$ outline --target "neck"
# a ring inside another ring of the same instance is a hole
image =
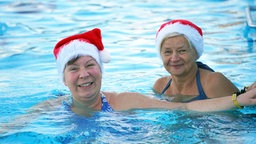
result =
[[[177,91],[182,91],[185,87],[185,89],[192,88],[192,87],[195,83],[196,79],[196,74],[198,70],[198,68],[196,65],[192,67],[190,71],[190,72],[185,75],[179,76],[172,76],[173,81],[172,84],[172,85],[176,85],[174,86],[179,90]]]
[[[73,97],[71,109],[74,113],[81,115],[89,116],[88,115],[89,113],[89,115],[93,112],[101,110],[102,105],[101,98],[101,93],[100,93],[96,95],[98,96],[97,97],[95,101],[91,103],[80,102],[76,100]]]

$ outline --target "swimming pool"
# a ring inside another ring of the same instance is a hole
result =
[[[101,0],[96,2],[92,0],[81,2],[76,2],[60,0],[54,1],[33,1],[15,2],[6,0],[0,2],[0,87],[0,115],[0,123],[12,121],[14,117],[25,113],[28,108],[46,99],[57,97],[63,93],[67,93],[67,89],[59,81],[54,58],[52,54],[53,45],[61,38],[76,33],[85,31],[94,27],[102,28],[103,40],[106,49],[111,52],[112,58],[111,63],[105,65],[105,71],[103,81],[103,90],[114,91],[133,91],[151,95],[153,82],[161,75],[167,75],[158,57],[154,47],[155,32],[161,23],[169,19],[182,18],[190,20],[203,27],[205,42],[205,54],[199,59],[229,78],[240,88],[255,81],[256,61],[256,29],[247,27],[245,9],[249,5],[256,5],[255,1],[247,0],[243,1],[235,0],[204,0],[194,1],[180,0],[176,2],[171,2],[167,0],[119,1],[113,1]],[[36,118],[24,127],[15,127],[7,133],[0,135],[0,143],[137,143],[253,143],[256,139],[256,109],[252,107],[240,111],[211,113],[197,113],[161,110],[139,111],[120,113],[97,113],[93,116],[88,118],[77,116],[61,110],[47,113]]]

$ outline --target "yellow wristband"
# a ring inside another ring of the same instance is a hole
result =
[[[235,106],[240,109],[243,109],[243,106],[240,106],[237,101],[237,96],[235,92],[232,96],[232,100]]]

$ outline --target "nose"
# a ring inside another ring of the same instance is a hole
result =
[[[81,79],[88,77],[90,75],[86,69],[84,68],[83,68],[80,70],[79,77]]]
[[[172,62],[178,61],[179,59],[179,54],[177,52],[173,52],[170,59]]]

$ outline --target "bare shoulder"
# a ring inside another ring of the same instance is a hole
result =
[[[107,99],[109,102],[114,104],[115,102],[115,104],[118,103],[122,103],[126,102],[133,101],[139,98],[144,97],[145,96],[139,93],[133,92],[124,92],[120,93],[110,92],[104,92],[105,96],[106,94]]]
[[[201,77],[201,81],[204,91],[209,98],[214,98],[219,97],[226,96],[230,95],[235,92],[238,91],[237,87],[225,76],[222,73],[218,72],[212,72],[204,70],[201,70],[200,72]]]
[[[105,95],[108,102],[111,106],[113,109],[114,107],[115,111],[118,104],[119,99],[118,101],[119,97],[120,98],[118,93],[114,92],[103,92],[104,96]]]
[[[206,82],[209,84],[210,81],[210,84],[220,84],[224,82],[230,82],[230,80],[220,72],[215,72],[205,71],[206,70],[202,71],[202,81],[203,79],[205,83]]]
[[[141,102],[146,100],[149,99],[148,97],[142,94],[134,92],[130,92],[114,93],[104,92],[108,100],[108,101],[112,107],[114,109],[119,111],[126,110],[136,107],[137,107],[142,104],[141,103]]]
[[[222,73],[218,72],[213,72],[205,70],[201,70],[200,73],[201,75],[202,73],[203,79],[208,80],[215,80],[213,79],[220,80],[225,78],[225,77]]]
[[[165,86],[167,84],[171,77],[169,76],[164,76],[166,77],[162,77],[156,80],[153,86],[153,90],[158,93],[160,93]]]

